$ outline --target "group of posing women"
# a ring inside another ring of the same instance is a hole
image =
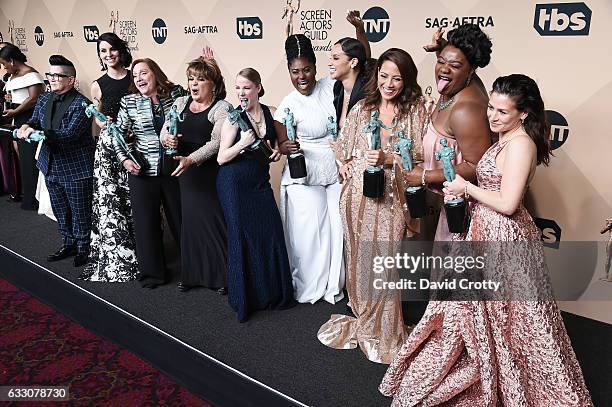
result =
[[[325,345],[340,349],[360,348],[369,360],[390,365],[379,391],[394,398],[393,405],[516,406],[538,405],[587,406],[592,404],[555,301],[430,301],[422,321],[410,329],[404,324],[399,291],[372,289],[371,262],[374,256],[394,256],[404,239],[422,239],[428,230],[427,222],[411,218],[404,201],[404,190],[410,186],[426,186],[438,201],[459,197],[470,200],[471,222],[466,235],[450,235],[443,214],[435,232],[436,240],[534,242],[535,252],[524,256],[520,271],[502,255],[496,266],[500,273],[530,278],[537,290],[550,290],[538,229],[523,205],[523,196],[538,164],[549,163],[549,128],[537,83],[523,74],[498,77],[489,94],[475,70],[490,63],[492,43],[476,25],[464,25],[448,33],[446,41],[439,30],[426,50],[436,52],[435,79],[441,99],[430,106],[417,81],[417,69],[408,52],[393,47],[372,61],[360,18],[351,13],[347,19],[356,27],[357,39],[343,38],[331,48],[329,77],[316,80],[316,58],[309,39],[300,34],[288,36],[285,43],[289,75],[295,89],[276,108],[259,103],[264,91],[258,71],[247,67],[236,75],[235,88],[246,130],[230,117],[223,76],[210,53],[187,64],[187,90],[170,82],[156,63],[148,58],[133,61],[124,42],[110,32],[98,37],[99,58],[106,73],[92,84],[92,95],[101,110],[132,143],[131,152],[124,151],[103,122],[96,153],[92,253],[82,278],[97,281],[127,281],[138,278],[144,287],[153,288],[168,281],[162,242],[162,208],[173,237],[181,244],[181,290],[201,285],[229,295],[229,303],[242,322],[256,309],[286,309],[298,302],[339,301],[346,286],[352,315],[334,315],[319,329],[318,338]],[[256,158],[249,148],[260,140],[271,148],[270,163],[288,154],[304,153],[307,177],[293,179],[286,165],[282,172],[279,211],[269,181],[269,167]],[[383,166],[385,182],[383,198],[367,198],[362,193],[365,167]],[[455,151],[454,166],[457,176],[453,182],[445,181],[443,169],[435,157],[443,138]],[[414,169],[405,169],[394,147],[401,137],[412,138]],[[381,149],[372,149],[366,127],[375,111],[381,123]],[[330,116],[338,126],[338,139],[329,128]],[[178,129],[170,132],[177,113]]]

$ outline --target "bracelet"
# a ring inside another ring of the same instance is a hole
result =
[[[469,199],[468,189],[468,185],[472,184],[469,182],[471,181],[467,181],[465,182],[464,191],[464,195],[466,200]]]
[[[423,168],[421,179],[421,184],[424,188],[426,185],[426,171],[428,170],[424,169]]]

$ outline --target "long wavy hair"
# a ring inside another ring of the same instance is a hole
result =
[[[386,51],[378,58],[375,70],[364,89],[366,96],[364,102],[364,108],[370,111],[377,109],[380,104],[382,99],[378,86],[378,74],[382,65],[386,61],[393,62],[399,69],[404,85],[402,92],[398,94],[395,101],[399,112],[399,117],[404,117],[409,114],[412,107],[422,96],[422,90],[417,81],[418,70],[411,56],[404,50],[397,48],[391,48]]]

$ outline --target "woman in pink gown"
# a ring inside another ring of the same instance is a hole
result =
[[[489,249],[502,245],[507,248],[521,247],[520,257],[514,257],[506,252],[493,251],[494,259],[488,275],[513,288],[501,301],[431,301],[423,318],[415,328],[390,366],[380,386],[380,391],[385,395],[394,397],[393,406],[477,406],[481,407],[548,406],[592,406],[592,402],[551,290],[539,232],[523,203],[523,196],[538,164],[549,164],[549,131],[539,90],[533,79],[517,74],[498,78],[494,83],[488,107],[488,116],[491,130],[499,133],[499,141],[485,153],[476,168],[479,186],[475,186],[458,175],[453,182],[444,182],[444,193],[450,196],[463,196],[472,200],[472,218],[466,240],[484,242]]]
[[[448,33],[447,41],[442,38],[443,30],[438,30],[434,36],[432,45],[424,47],[429,51],[436,51],[438,56],[435,68],[435,79],[440,98],[431,116],[423,142],[423,163],[404,175],[406,182],[411,186],[425,185],[434,193],[428,194],[429,205],[441,209],[441,214],[426,218],[421,229],[425,239],[432,239],[435,230],[435,241],[448,241],[451,237],[446,221],[442,201],[441,185],[444,180],[441,162],[435,160],[435,153],[441,148],[440,139],[445,138],[449,146],[455,150],[455,158],[453,162],[456,172],[471,181],[475,181],[475,166],[492,142],[486,115],[488,97],[485,87],[475,71],[479,68],[487,66],[490,60],[492,45],[488,37],[476,24],[464,24]]]

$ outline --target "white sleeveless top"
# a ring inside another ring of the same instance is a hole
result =
[[[28,87],[34,85],[40,84],[44,84],[44,78],[37,72],[29,72],[24,75],[19,77],[11,78],[6,82],[5,90],[11,93],[12,100],[11,98],[12,103],[19,104],[23,103],[29,96]]]

